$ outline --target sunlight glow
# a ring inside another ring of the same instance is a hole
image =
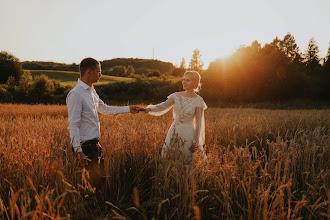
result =
[[[288,1],[283,0],[275,1],[265,0],[237,1],[189,0],[175,1],[177,0],[159,1],[146,0],[136,1],[108,1],[102,0],[96,4],[86,0],[77,2],[61,0],[55,1],[46,1],[34,0],[28,1],[16,0],[14,1],[1,1],[0,14],[0,25],[2,29],[2,34],[0,42],[0,49],[12,53],[23,61],[28,60],[50,61],[70,63],[74,62],[78,63],[84,57],[91,56],[101,60],[123,57],[144,58],[151,59],[153,55],[157,59],[171,62],[178,65],[183,57],[189,63],[194,49],[199,48],[206,68],[210,62],[219,57],[224,57],[229,55],[242,45],[250,45],[255,39],[262,45],[270,42],[277,36],[282,39],[287,32],[291,32],[299,45],[301,52],[305,50],[309,39],[314,36],[320,47],[321,57],[325,56],[329,45],[330,33],[326,28],[330,20],[330,2],[323,0],[318,0],[312,3],[306,0],[300,1],[296,0]]]

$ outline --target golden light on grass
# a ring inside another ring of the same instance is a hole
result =
[[[282,110],[228,109],[210,108],[206,111],[207,169],[202,164],[196,156],[195,164],[189,172],[180,161],[170,158],[164,159],[160,157],[160,150],[172,119],[170,114],[156,118],[146,115],[100,116],[101,124],[101,144],[104,148],[106,176],[106,187],[98,190],[90,185],[88,175],[85,171],[78,168],[70,149],[69,136],[67,129],[67,119],[66,106],[24,105],[10,105],[0,104],[0,219],[22,218],[43,219],[121,218],[152,218],[159,219],[184,218],[209,219],[213,218],[232,219],[238,218],[249,219],[295,219],[299,218],[324,219],[330,218],[329,208],[330,196],[330,169],[329,165],[330,153],[330,110]]]

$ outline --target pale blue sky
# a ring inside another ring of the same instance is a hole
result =
[[[29,60],[50,61],[69,63],[78,63],[85,57],[90,56],[100,60],[112,59],[118,57],[153,58],[153,47],[155,58],[161,60],[179,64],[183,56],[188,64],[194,49],[198,48],[201,52],[206,68],[209,62],[232,53],[241,45],[249,45],[252,41],[257,40],[263,45],[270,42],[277,36],[281,39],[288,31],[293,34],[301,51],[305,50],[310,38],[314,37],[319,44],[321,51],[320,56],[325,57],[330,41],[330,0],[199,0],[117,0],[15,0],[0,0],[0,51],[8,51],[23,61]]]

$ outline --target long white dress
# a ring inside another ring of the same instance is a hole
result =
[[[192,98],[184,96],[179,91],[168,96],[167,100],[159,104],[155,105],[149,105],[146,107],[150,109],[149,114],[156,116],[159,116],[166,113],[173,107],[173,118],[174,120],[169,129],[162,150],[162,156],[165,156],[167,151],[175,147],[179,149],[184,155],[185,160],[188,162],[192,162],[192,153],[189,148],[193,145],[197,145],[202,154],[205,161],[206,157],[203,147],[205,143],[205,126],[204,111],[207,107],[202,97],[198,95]]]

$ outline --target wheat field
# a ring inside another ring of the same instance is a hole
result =
[[[0,219],[330,219],[330,110],[268,110],[212,108],[207,109],[205,115],[206,121],[207,169],[196,153],[192,167],[188,168],[181,160],[160,157],[160,150],[172,119],[169,113],[160,117],[138,114],[134,115],[128,114],[116,116],[100,116],[101,128],[101,142],[105,159],[105,168],[106,172],[105,185],[102,189],[96,189],[90,184],[88,173],[85,169],[80,169],[70,149],[66,106],[44,105],[24,105],[0,104]]]

